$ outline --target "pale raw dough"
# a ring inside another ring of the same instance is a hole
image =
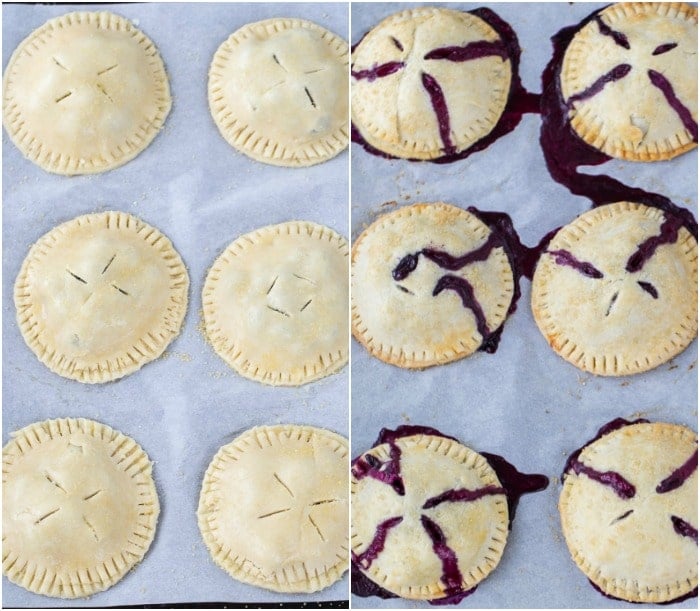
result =
[[[461,591],[469,590],[485,578],[499,564],[508,536],[508,507],[505,493],[495,473],[484,457],[465,446],[444,437],[423,434],[400,438],[393,445],[387,443],[374,447],[354,462],[351,484],[351,535],[353,558],[363,573],[381,587],[401,597],[411,599],[432,600],[446,597],[449,593],[443,578],[445,568],[434,547],[434,542],[426,524],[429,519],[444,534],[444,542],[455,555],[462,578]],[[399,471],[405,494],[401,495],[389,484],[370,476],[362,476],[358,463],[371,456],[379,463],[388,463],[398,456]],[[464,490],[485,492],[486,488],[493,491],[474,500],[447,501],[425,508],[426,502],[450,491]],[[377,538],[381,524],[401,518],[387,532],[383,547],[374,557],[363,560],[362,555]]]
[[[348,523],[348,453],[347,440],[333,432],[308,426],[276,425],[251,429],[221,448],[215,456],[205,474],[198,509],[198,522],[204,540],[215,562],[235,579],[260,587],[281,592],[315,592],[339,580],[347,569],[349,560]]]
[[[622,427],[587,446],[578,458],[585,466],[601,473],[611,471],[619,474],[636,489],[632,498],[622,498],[611,488],[582,473],[566,472],[559,504],[563,531],[573,559],[586,576],[607,594],[633,602],[659,603],[673,600],[691,592],[698,585],[698,563],[697,540],[677,533],[672,517],[683,519],[698,532],[697,437],[693,431],[678,425],[659,423],[641,423]],[[655,488],[694,456],[696,468],[680,487],[660,494]]]
[[[419,256],[416,269],[402,281],[394,280],[392,272],[404,257],[427,248],[442,250],[457,258],[483,246],[491,233],[490,228],[470,212],[445,203],[409,205],[379,218],[353,244],[351,292],[353,334],[372,355],[388,363],[407,368],[419,368],[450,362],[470,355],[482,345],[484,339],[478,330],[474,312],[465,306],[456,291],[445,290],[434,296],[434,291],[443,276],[458,276],[468,281],[485,316],[488,328],[492,333],[504,322],[510,306],[514,288],[513,274],[508,257],[502,246],[495,247],[483,261],[474,262],[454,271],[446,270],[424,256]]]
[[[100,423],[80,418],[48,420],[30,425],[15,433],[3,450],[3,573],[13,582],[32,592],[49,596],[65,598],[86,597],[107,589],[117,582],[143,558],[153,540],[159,511],[159,503],[148,456],[134,440]]]
[[[480,18],[467,12],[435,7],[421,7],[403,11],[387,18],[370,31],[357,45],[352,55],[351,103],[353,123],[366,142],[380,151],[397,157],[426,160],[462,152],[492,131],[505,109],[510,89],[511,67],[505,44],[494,29]],[[442,133],[444,126],[435,109],[435,102],[444,104],[448,118],[448,134]],[[444,56],[430,58],[429,53],[448,49]]]
[[[532,308],[536,323],[552,348],[561,356],[581,369],[600,375],[627,375],[649,370],[669,360],[684,350],[697,335],[697,243],[687,229],[681,227],[674,243],[660,245],[639,271],[626,271],[627,262],[643,243],[660,235],[667,217],[661,210],[634,203],[620,202],[596,208],[583,214],[556,234],[539,260],[532,282]],[[559,264],[552,252],[567,251],[579,261],[593,265],[602,277],[592,278],[565,264]]]
[[[306,221],[294,221],[265,227],[239,237],[217,258],[207,276],[203,290],[204,321],[207,337],[218,354],[241,375],[265,383],[275,385],[300,385],[328,375],[340,369],[348,361],[348,244],[344,238],[329,228]]]
[[[335,156],[347,147],[349,130],[348,107],[348,45],[344,40],[312,22],[299,19],[277,18],[249,24],[234,32],[218,49],[210,67],[208,93],[211,113],[222,135],[232,146],[255,160],[279,166],[308,166],[323,162]]]
[[[683,3],[633,2],[613,4],[599,13],[597,19],[592,19],[574,36],[564,55],[561,74],[561,90],[564,102],[568,106],[571,125],[580,137],[589,144],[611,156],[636,161],[654,161],[672,158],[697,146],[697,47],[697,8]],[[678,109],[674,109],[662,88],[652,82],[653,77],[658,84],[666,80]],[[610,75],[601,90],[594,94],[591,89],[595,83],[617,69],[617,77]],[[681,113],[688,113],[685,123]]]
[[[47,171],[69,175],[98,173],[118,167],[132,159],[147,147],[160,130],[171,107],[169,84],[163,63],[154,44],[128,20],[107,12],[73,12],[50,20],[27,37],[14,52],[5,71],[3,87],[3,122],[12,140],[25,156]]]
[[[157,230],[131,215],[121,212],[105,212],[80,216],[53,229],[32,246],[16,280],[14,294],[18,325],[27,344],[45,365],[60,375],[86,383],[107,382],[133,372],[160,355],[180,330],[187,306],[189,280],[186,268],[169,239]]]

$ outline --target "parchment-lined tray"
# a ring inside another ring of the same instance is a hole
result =
[[[522,498],[501,564],[459,607],[469,608],[631,608],[630,604],[605,598],[595,591],[571,560],[560,528],[557,503],[561,487],[558,481],[568,455],[593,436],[601,425],[617,417],[640,417],[683,424],[697,430],[697,341],[671,362],[643,375],[618,378],[596,377],[579,371],[552,352],[534,323],[530,309],[530,281],[523,278],[517,310],[506,323],[500,346],[495,354],[478,353],[462,361],[422,371],[401,370],[371,357],[355,340],[352,346],[352,444],[354,457],[372,446],[381,427],[393,428],[404,423],[429,425],[456,437],[474,449],[501,454],[523,471],[545,473],[552,479],[546,491]],[[516,129],[481,152],[454,164],[440,165],[377,158],[352,144],[352,239],[381,214],[409,203],[439,201],[509,213],[524,244],[534,246],[548,231],[567,223],[591,206],[587,199],[574,196],[548,176],[539,142],[540,116],[527,114]],[[487,5],[513,27],[522,46],[521,77],[528,92],[541,93],[541,73],[553,55],[550,37],[563,27],[577,23],[602,4],[544,3],[449,4],[450,8],[468,10]],[[612,160],[601,166],[583,169],[588,174],[610,174],[625,183],[665,195],[697,216],[697,150],[671,161],[648,165]],[[352,45],[383,18],[411,5],[406,3],[352,3]],[[353,608],[430,608],[426,603],[351,596]],[[696,598],[672,606],[677,609],[697,607]]]
[[[320,426],[348,436],[348,369],[315,383],[296,388],[273,388],[237,376],[214,352],[202,335],[201,290],[208,267],[233,238],[261,226],[295,219],[316,221],[348,237],[348,151],[324,164],[304,169],[278,168],[257,163],[232,149],[221,137],[209,113],[206,90],[208,66],[216,49],[232,32],[248,22],[280,16],[307,18],[348,39],[348,5],[343,3],[303,4],[162,3],[105,5],[3,5],[3,70],[19,41],[50,18],[72,10],[110,10],[134,21],[156,44],[166,65],[174,104],[163,130],[148,149],[127,165],[105,174],[70,178],[47,173],[23,158],[3,131],[3,444],[11,432],[35,421],[59,417],[85,417],[99,420],[133,437],[150,454],[162,509],[155,541],[141,564],[112,589],[86,600],[63,601],[31,594],[2,578],[4,607],[102,606],[198,602],[269,603],[342,600],[348,599],[348,577],[322,592],[310,595],[277,594],[236,582],[213,563],[199,533],[195,514],[204,470],[219,447],[252,426],[288,422]],[[169,346],[164,356],[138,372],[115,383],[90,386],[64,379],[45,369],[25,345],[16,326],[12,292],[14,281],[31,244],[53,227],[80,214],[111,209],[125,210],[156,226],[171,239],[187,265],[190,276],[189,307],[181,335]]]

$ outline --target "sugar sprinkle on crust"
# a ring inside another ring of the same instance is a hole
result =
[[[134,440],[107,426],[88,419],[61,418],[33,424],[15,432],[3,451],[3,572],[11,581],[34,593],[61,598],[87,597],[111,587],[142,560],[154,538],[159,511],[159,504],[149,458]]]

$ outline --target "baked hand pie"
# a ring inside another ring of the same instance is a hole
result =
[[[29,35],[18,47],[10,58],[3,80],[3,123],[13,142],[25,156],[45,170],[66,175],[98,173],[118,167],[131,160],[146,148],[159,132],[171,108],[169,85],[163,62],[154,43],[129,20],[107,12],[72,12],[50,20]]]
[[[382,216],[359,236],[352,248],[351,299],[353,336],[374,356],[385,362],[405,368],[419,368],[451,362],[474,353],[499,329],[506,319],[514,294],[514,275],[502,237],[473,213],[444,202],[406,206]]]
[[[321,378],[340,370],[348,360],[348,245],[346,240],[330,228],[306,221],[292,221],[258,229],[234,240],[216,260],[207,274],[202,295],[206,334],[215,351],[238,373],[248,378],[271,385],[298,386]]]
[[[273,425],[250,429],[219,449],[205,473],[197,514],[200,531],[215,562],[235,579],[259,587],[280,592],[314,592],[327,587],[341,578],[348,566],[348,453],[347,440],[333,432],[313,427],[294,425]]]
[[[594,15],[573,37],[564,55],[560,78],[561,93],[572,128],[587,143],[610,156],[635,161],[654,161],[672,158],[697,146],[697,72],[697,8],[683,3],[633,2],[612,4]]]
[[[641,421],[632,423],[619,419],[603,427],[596,438],[570,457],[563,476],[563,487],[559,502],[562,527],[571,555],[578,566],[598,589],[609,596],[639,603],[664,603],[676,600],[697,591],[698,577],[697,525],[698,511],[697,467],[698,463],[697,434],[679,425]]]
[[[619,376],[647,371],[669,360],[684,350],[697,335],[697,242],[676,216],[656,208],[628,202],[620,202],[591,209],[558,231],[540,257],[532,281],[532,310],[538,327],[555,352],[582,370],[600,375]]]
[[[492,572],[501,559],[509,531],[509,508],[506,492],[493,469],[484,457],[453,439],[434,434],[428,430],[410,435],[390,438],[353,460],[351,486],[351,538],[353,563],[370,580],[394,595],[409,599],[438,601],[465,595]]]
[[[366,34],[353,50],[351,72],[351,103],[353,127],[358,130],[363,140],[382,153],[395,157],[420,160],[434,160],[455,155],[465,150],[490,133],[499,120],[506,106],[510,89],[512,69],[506,45],[494,28],[481,18],[471,13],[436,7],[420,7],[403,11],[387,18]]]
[[[143,559],[154,538],[160,508],[152,474],[152,465],[147,455],[134,440],[107,426],[88,419],[61,418],[32,424],[12,434],[12,438],[3,449],[2,507],[3,519],[3,573],[13,582],[34,593],[63,598],[87,597],[111,587]]]
[[[18,326],[26,343],[41,361],[55,373],[85,383],[108,382],[129,374],[161,355],[169,343],[179,334],[187,306],[189,279],[184,263],[168,238],[155,228],[124,212],[104,212],[80,216],[56,227],[40,238],[30,249],[15,282],[14,296]]]
[[[223,42],[213,58],[209,73],[208,94],[210,110],[220,132],[230,145],[255,160],[274,165],[292,167],[309,166],[329,160],[347,147],[349,130],[347,69],[349,58],[348,45],[343,39],[314,23],[302,19],[276,18],[245,25]]]

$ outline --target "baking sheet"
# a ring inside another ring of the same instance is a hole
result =
[[[145,151],[123,167],[97,176],[67,177],[49,174],[23,158],[3,131],[3,445],[11,432],[30,423],[56,417],[84,417],[101,421],[134,438],[151,457],[162,510],[154,543],[140,565],[114,587],[87,600],[63,601],[32,594],[3,578],[3,606],[104,606],[188,602],[287,602],[348,600],[348,576],[324,591],[310,595],[278,594],[236,582],[214,564],[201,538],[195,518],[202,475],[218,448],[246,429],[257,425],[292,422],[325,427],[348,437],[348,370],[299,388],[272,388],[240,377],[218,357],[204,339],[201,322],[201,290],[207,270],[219,253],[236,237],[261,226],[296,219],[316,221],[348,237],[348,151],[321,165],[301,169],[279,168],[258,163],[235,151],[223,140],[209,114],[206,91],[208,67],[215,50],[232,32],[248,22],[284,15],[309,19],[348,39],[348,4],[292,4],[160,4],[100,5],[3,5],[3,70],[19,41],[50,18],[74,10],[111,10],[134,21],[158,46],[170,79],[173,107],[162,131]],[[189,306],[181,335],[172,342],[164,356],[123,380],[101,385],[85,385],[59,377],[43,366],[25,345],[16,326],[12,292],[13,283],[31,244],[56,225],[85,213],[112,209],[127,211],[157,227],[171,239],[188,267],[190,278]]]
[[[371,357],[355,340],[352,346],[351,420],[353,457],[372,446],[382,425],[391,428],[407,423],[429,425],[456,437],[475,449],[501,454],[523,471],[545,473],[552,479],[548,490],[522,498],[502,561],[495,571],[458,606],[468,608],[633,608],[629,603],[611,600],[597,593],[571,560],[561,532],[556,505],[561,487],[558,480],[568,455],[593,436],[601,425],[617,417],[645,418],[682,424],[697,430],[697,341],[672,361],[648,373],[622,378],[598,378],[578,370],[551,351],[535,324],[530,309],[530,280],[522,279],[519,306],[505,326],[500,347],[494,355],[480,353],[451,364],[420,371],[401,370]],[[540,116],[527,115],[513,132],[465,160],[445,165],[382,159],[366,153],[359,145],[352,144],[351,218],[353,239],[380,214],[410,203],[440,201],[509,213],[524,243],[533,246],[550,230],[567,223],[591,206],[587,199],[574,196],[549,177],[539,144]],[[471,9],[486,5],[513,26],[522,46],[521,77],[527,91],[541,92],[541,73],[552,56],[551,36],[564,26],[576,24],[603,3],[487,3],[483,4],[449,4],[449,8]],[[592,174],[607,173],[630,185],[666,195],[676,203],[690,209],[697,218],[697,150],[668,162],[643,165],[612,160],[602,166],[582,170]],[[414,5],[397,3],[353,3],[351,10],[351,44],[356,44],[364,33],[388,15]],[[426,603],[351,596],[353,608],[430,608]],[[673,605],[677,608],[697,608],[697,598]]]

